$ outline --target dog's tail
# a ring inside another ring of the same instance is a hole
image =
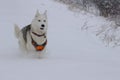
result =
[[[20,29],[17,24],[14,24],[15,35],[17,39],[19,37]]]

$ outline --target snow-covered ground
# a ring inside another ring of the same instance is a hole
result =
[[[105,47],[104,45],[96,36],[89,32],[85,32],[81,31],[81,27],[83,27],[85,22],[87,21],[92,25],[96,26],[96,23],[102,24],[102,18],[98,17],[95,17],[91,15],[86,15],[83,13],[74,13],[68,10],[65,5],[60,4],[52,1],[53,0],[9,0],[11,1],[5,0],[1,0],[0,3],[0,38],[0,45],[1,43],[0,50],[0,80],[120,80],[120,51],[119,47],[115,48]],[[14,23],[18,24],[21,28],[26,25],[29,24],[34,16],[37,9],[38,9],[43,12],[46,8],[48,12],[49,29],[48,30],[48,53],[47,57],[41,59],[23,56],[21,52],[19,50],[17,40],[14,36]]]

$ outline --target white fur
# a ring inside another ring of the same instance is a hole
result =
[[[34,32],[40,35],[44,34],[45,33],[47,37],[47,26],[48,28],[47,19],[47,14],[46,10],[45,13],[41,14],[37,11],[35,16],[31,23],[31,29],[30,34],[28,31],[27,33],[26,37],[27,35],[27,44],[23,38],[23,34],[17,25],[15,23],[15,35],[19,42],[20,49],[23,51],[30,52],[36,52],[42,54],[46,52],[46,48],[42,51],[36,51],[34,47],[31,42],[31,35],[32,37],[33,38],[36,43],[37,41],[37,45],[38,43],[39,45],[44,43],[46,40],[47,39],[43,37],[45,36],[39,37],[31,33]],[[45,25],[44,30],[39,29],[42,28],[41,25],[44,24]],[[40,21],[41,22],[38,21],[39,19]],[[45,23],[44,21],[45,19]]]
[[[19,36],[20,29],[19,28],[17,25],[18,24],[13,25],[15,26],[15,35],[17,39]]]

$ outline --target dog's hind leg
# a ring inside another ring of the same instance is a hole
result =
[[[26,44],[24,38],[23,40],[23,35],[21,31],[19,34],[19,44],[20,48],[22,51],[26,51]]]

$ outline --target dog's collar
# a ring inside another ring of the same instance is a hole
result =
[[[41,35],[38,34],[34,32],[31,33],[39,37],[43,37],[42,36],[46,37],[45,33]]]
[[[31,42],[34,47],[35,47],[36,51],[42,51],[45,47],[47,44],[47,38],[46,40],[43,44],[39,45],[34,41],[32,37],[31,36],[32,41]]]

